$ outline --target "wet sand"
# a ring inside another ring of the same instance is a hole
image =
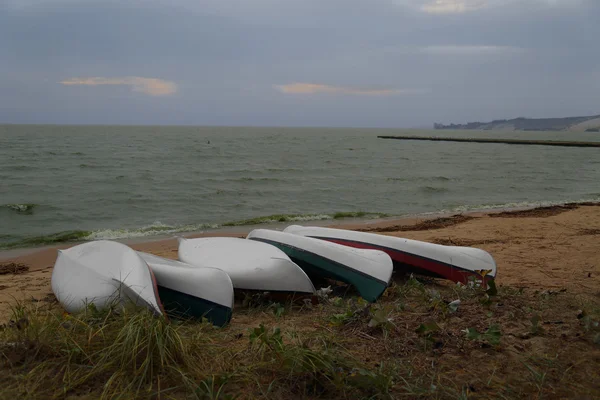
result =
[[[529,210],[496,211],[485,213],[480,212],[450,216],[444,216],[349,223],[335,222],[326,226],[365,231],[449,245],[471,246],[487,250],[495,259],[498,267],[497,284],[517,287],[554,290],[565,289],[577,293],[600,294],[600,204],[581,204],[538,208]],[[18,301],[34,302],[53,301],[50,284],[52,269],[58,250],[75,245],[71,243],[49,248],[0,253],[0,319],[4,320],[10,313],[10,306]],[[177,241],[174,238],[129,244],[132,248],[168,258],[177,258]],[[221,236],[231,236],[244,237],[252,228],[232,232],[214,232],[190,235],[184,237]]]

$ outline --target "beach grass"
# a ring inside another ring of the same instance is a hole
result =
[[[234,317],[229,327],[217,328],[206,322],[171,320],[154,316],[150,311],[127,305],[100,311],[91,306],[79,314],[66,314],[54,303],[15,303],[10,321],[0,327],[0,398],[124,398],[172,399],[321,398],[335,399],[434,398],[532,398],[597,397],[600,393],[596,354],[600,349],[599,336],[600,302],[593,296],[574,295],[561,290],[536,292],[513,287],[499,287],[496,294],[474,283],[466,286],[411,277],[393,282],[377,303],[369,303],[358,297],[330,295],[321,298],[319,304],[290,302],[283,304],[257,299],[244,299],[234,311]]]

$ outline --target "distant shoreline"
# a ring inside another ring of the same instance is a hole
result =
[[[511,119],[496,120],[489,122],[471,122],[464,124],[450,124],[446,125],[439,123],[434,123],[434,130],[491,130],[514,131],[561,131],[584,132],[600,132],[600,115],[594,115],[592,116],[564,117],[565,118],[526,118],[522,117]]]

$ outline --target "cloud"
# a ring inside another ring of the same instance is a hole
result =
[[[107,85],[126,85],[131,87],[132,91],[142,93],[153,96],[166,96],[171,95],[177,92],[177,85],[173,82],[155,78],[134,77],[123,77],[109,78],[101,77],[79,78],[72,78],[59,82],[64,85],[86,85],[90,86]]]
[[[414,94],[424,92],[419,90],[400,89],[388,88],[362,88],[344,87],[321,84],[307,83],[290,83],[292,84],[274,85],[274,88],[279,91],[286,94],[316,94],[323,93],[332,94],[355,95],[380,96],[386,96],[404,94]]]
[[[419,49],[424,53],[442,55],[469,55],[494,54],[521,53],[527,51],[523,48],[510,46],[496,46],[474,45],[444,45],[442,46],[429,46]]]
[[[488,4],[483,0],[435,0],[421,6],[421,11],[434,14],[450,14],[463,13],[476,10],[484,7]]]

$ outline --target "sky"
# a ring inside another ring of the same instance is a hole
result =
[[[121,124],[384,127],[432,127],[434,122],[457,123],[519,117],[556,117],[600,114],[600,0],[41,0],[0,0],[0,123]]]

